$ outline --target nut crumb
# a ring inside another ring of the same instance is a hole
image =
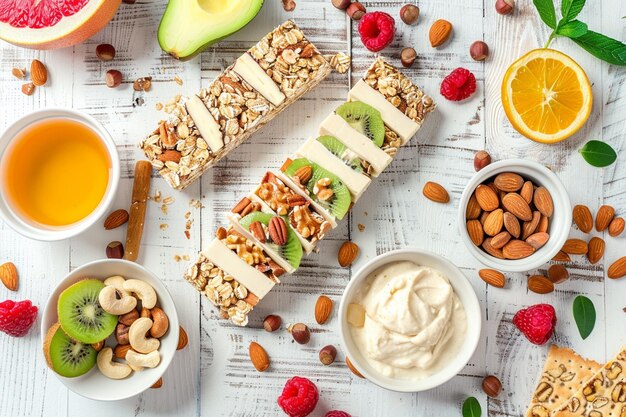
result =
[[[189,219],[191,215],[191,212],[187,211],[189,212],[186,212],[184,216],[186,218],[184,219]]]
[[[152,77],[143,77],[136,79],[133,83],[133,89],[136,91],[142,91],[146,92],[150,90],[151,88],[151,83]]]
[[[26,74],[26,69],[14,67],[12,70],[12,75],[21,80],[22,80],[25,78]]]
[[[190,206],[194,208],[199,209],[204,207],[201,203],[201,201],[197,199],[191,199],[189,203],[189,207]]]
[[[362,232],[365,230],[365,225],[359,223],[357,226],[359,231]]]
[[[179,255],[174,255],[173,259],[174,259],[175,262],[180,262],[181,258]]]
[[[182,256],[182,258],[184,261],[188,261],[190,260],[190,256],[186,254]]]
[[[189,230],[185,230],[184,233],[187,239],[189,240],[190,238],[190,234]]]
[[[167,224],[163,223],[165,224],[160,224],[160,229],[162,230],[166,230],[168,228],[168,224]]]
[[[159,203],[161,200],[161,192],[157,190],[152,198],[156,203]]]
[[[163,214],[168,214],[168,209],[166,204],[164,204],[161,206],[161,210]]]
[[[167,205],[171,204],[176,200],[173,197],[169,196],[163,199],[163,204]]]
[[[161,111],[163,108],[164,107],[162,103],[161,102],[157,102],[155,105],[155,107],[157,111]]]
[[[174,80],[178,85],[182,86],[183,85],[183,81],[181,77],[177,75],[174,76]]]

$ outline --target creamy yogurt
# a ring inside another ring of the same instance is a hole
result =
[[[366,284],[357,291],[352,307],[357,318],[364,309],[364,318],[353,320],[349,319],[352,337],[364,357],[372,367],[385,376],[410,380],[418,380],[428,377],[447,365],[458,353],[466,335],[467,321],[465,310],[449,282],[448,278],[439,271],[429,267],[421,266],[409,261],[402,261],[383,266],[370,275],[366,280]]]

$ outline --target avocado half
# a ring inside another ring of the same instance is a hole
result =
[[[158,40],[162,49],[177,59],[184,60],[190,59],[212,44],[240,30],[257,15],[263,4],[263,0],[170,0],[159,25],[158,34]]]

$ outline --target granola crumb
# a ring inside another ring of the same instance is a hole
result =
[[[191,260],[190,259],[190,256],[186,254],[184,255],[182,255],[182,260],[187,261]]]
[[[186,218],[184,219],[189,219],[191,215],[191,212],[187,211],[189,212],[186,212],[184,216]]]
[[[196,199],[191,199],[189,203],[189,207],[190,206],[197,209],[203,208],[203,205],[202,205],[200,200]]]
[[[169,196],[163,199],[163,203],[166,205],[172,204],[175,200],[173,197]]]
[[[161,111],[163,108],[164,107],[162,103],[161,102],[157,102],[155,105],[155,107],[157,111]]]
[[[164,231],[165,230],[168,228],[168,224],[162,223],[164,224],[160,224],[160,229]]]
[[[156,203],[159,203],[161,200],[161,192],[158,190],[157,190],[152,198]]]
[[[168,214],[168,208],[166,204],[162,204],[161,209],[162,213],[164,214]]]
[[[180,262],[181,258],[179,255],[174,255],[173,259],[174,259],[175,262]]]
[[[359,231],[362,232],[365,230],[365,225],[364,225],[360,223],[357,226]]]
[[[178,85],[182,86],[183,85],[183,81],[181,77],[177,75],[174,76],[174,80]]]

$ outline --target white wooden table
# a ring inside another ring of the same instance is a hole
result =
[[[321,400],[313,416],[321,416],[330,409],[343,409],[358,417],[409,416],[460,416],[460,405],[467,396],[476,396],[488,416],[520,416],[525,409],[547,349],[529,344],[512,326],[512,315],[521,307],[545,301],[556,306],[559,322],[554,340],[602,362],[626,342],[626,282],[604,279],[608,264],[626,251],[626,238],[608,238],[605,259],[593,267],[578,257],[568,266],[572,277],[552,294],[540,296],[526,291],[526,274],[510,274],[507,289],[488,288],[475,274],[479,266],[459,240],[456,216],[460,194],[473,172],[472,161],[475,151],[486,148],[495,159],[519,157],[540,161],[555,171],[569,190],[572,202],[586,204],[594,210],[602,203],[614,205],[618,215],[626,216],[626,71],[597,61],[567,40],[558,39],[551,45],[571,55],[585,69],[593,85],[594,107],[588,123],[574,138],[553,146],[540,145],[520,137],[505,119],[500,100],[500,83],[506,67],[524,52],[542,45],[549,35],[529,0],[520,0],[513,16],[499,16],[490,0],[420,0],[421,15],[416,27],[407,27],[397,18],[402,1],[365,2],[369,10],[386,10],[398,20],[396,39],[382,54],[398,66],[401,47],[412,46],[419,52],[415,66],[405,72],[439,103],[413,141],[374,184],[345,221],[322,243],[320,253],[306,257],[300,270],[272,292],[254,312],[248,329],[217,320],[212,305],[181,278],[188,262],[174,260],[175,255],[193,257],[225,220],[224,213],[259,180],[266,169],[277,167],[347,95],[348,76],[335,74],[290,108],[184,192],[172,192],[162,179],[154,177],[152,188],[176,199],[165,215],[157,203],[150,203],[140,262],[161,276],[177,303],[179,316],[190,337],[189,347],[178,353],[165,375],[163,387],[117,403],[96,403],[69,392],[44,363],[37,326],[22,340],[0,334],[0,416],[164,416],[282,416],[276,402],[286,379],[294,375],[306,376],[318,384]],[[0,44],[0,129],[34,109],[68,106],[89,113],[104,123],[118,143],[123,175],[116,207],[128,207],[134,162],[142,156],[135,143],[154,126],[159,116],[154,106],[179,93],[194,93],[256,40],[287,18],[294,18],[324,53],[347,52],[353,55],[352,80],[357,79],[375,56],[361,45],[355,26],[326,0],[298,0],[295,12],[285,13],[278,0],[267,1],[258,17],[246,28],[186,64],[163,55],[154,37],[166,0],[139,0],[135,5],[122,5],[115,19],[99,35],[84,44],[64,50],[37,52]],[[475,288],[484,311],[483,336],[474,357],[460,375],[438,389],[418,394],[390,393],[352,375],[345,366],[341,352],[336,363],[326,368],[318,362],[318,349],[327,344],[339,345],[337,316],[325,327],[314,324],[313,307],[318,294],[327,294],[337,302],[353,270],[378,253],[413,245],[445,255],[465,271]],[[125,239],[123,229],[105,232],[99,224],[78,238],[58,243],[35,242],[20,236],[0,223],[0,262],[13,261],[19,269],[22,284],[17,294],[0,287],[0,299],[30,299],[42,309],[52,286],[73,268],[102,257],[108,241]],[[590,27],[625,41],[626,3],[621,0],[588,0],[581,17]],[[478,79],[478,93],[462,104],[447,102],[438,92],[442,78],[459,65],[472,70]],[[9,74],[12,67],[26,67],[34,57],[44,61],[50,70],[50,83],[29,98],[20,92],[20,83]],[[617,163],[601,171],[586,164],[576,152],[588,138],[608,141],[621,155]],[[594,301],[599,317],[590,339],[581,341],[571,315],[572,299],[581,292]],[[305,346],[296,345],[286,331],[273,335],[262,331],[262,320],[269,312],[281,315],[285,323],[306,322],[313,329],[312,342]],[[452,21],[455,35],[445,47],[435,50],[427,43],[429,25],[439,17]],[[273,361],[270,371],[260,374],[253,370],[246,351],[252,339],[266,347]],[[339,243],[349,238],[361,246],[361,257],[351,269],[340,269],[335,262]],[[442,207],[421,197],[421,188],[427,180],[439,181],[451,192],[452,202]],[[498,400],[487,400],[479,385],[488,372],[499,376],[505,388]],[[468,55],[469,44],[482,38],[490,45],[491,56],[486,63],[475,63]],[[95,58],[95,46],[104,42],[113,44],[118,51],[114,62],[104,63]],[[107,89],[103,74],[112,67],[121,70],[127,80],[119,89]],[[132,79],[151,74],[154,88],[146,94],[132,91]],[[186,211],[193,220],[190,240],[184,236]],[[189,200],[202,197],[203,209],[190,208]],[[177,74],[185,83],[181,86],[172,81]]]

